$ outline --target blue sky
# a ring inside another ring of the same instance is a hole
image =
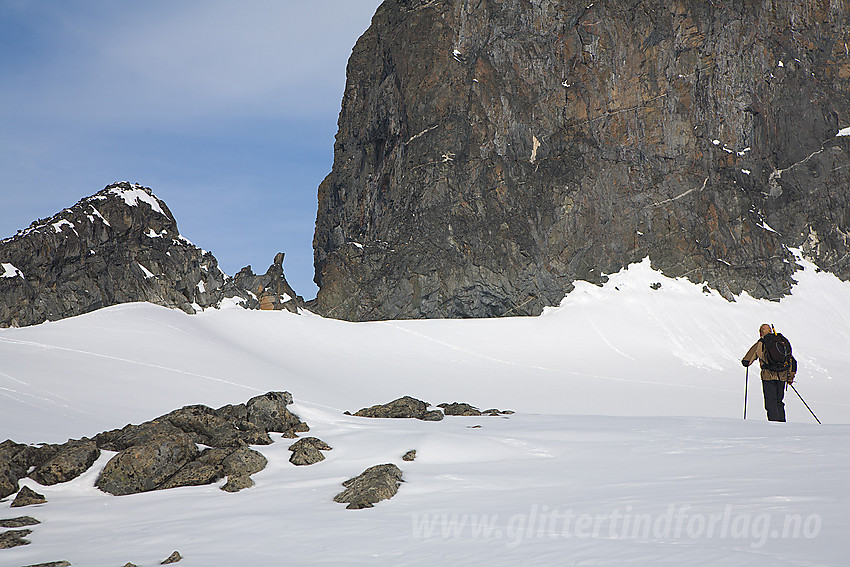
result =
[[[345,66],[356,39],[365,31],[380,0],[251,0],[235,1],[199,0],[127,2],[52,0],[0,0],[0,215],[0,238],[10,236],[37,218],[49,216],[115,181],[127,180],[149,186],[171,208],[183,236],[215,254],[225,272],[231,275],[249,263],[256,273],[264,273],[278,251],[286,252],[285,274],[296,291],[308,298],[314,297],[312,246],[318,184],[331,169],[334,136],[345,79]]]

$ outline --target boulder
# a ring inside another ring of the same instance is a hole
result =
[[[184,558],[181,555],[178,551],[174,551],[170,556],[161,562],[162,565],[171,564],[178,562]]]
[[[26,506],[46,503],[47,501],[44,495],[37,493],[25,485],[18,493],[14,501],[12,502],[11,507],[22,507]]]
[[[416,457],[416,451],[415,449],[407,452],[402,456],[402,460],[410,462],[410,461],[414,461]]]
[[[290,445],[289,450],[293,452],[290,458],[290,462],[297,466],[304,466],[314,464],[325,459],[321,451],[333,449],[328,444],[315,437],[305,437]]]
[[[17,528],[34,525],[40,524],[40,521],[34,518],[27,516],[23,516],[15,518],[0,520],[0,527],[7,528]]]
[[[383,464],[368,468],[361,474],[342,483],[346,489],[335,496],[333,500],[339,503],[348,503],[347,509],[358,509],[371,507],[377,502],[391,498],[396,494],[403,479],[402,471],[395,464]]]
[[[292,403],[292,395],[288,392],[269,392],[263,395],[254,397],[247,402],[247,419],[267,431],[272,431],[281,433],[294,431],[303,427],[301,420],[289,411],[286,406]]]
[[[32,543],[28,540],[24,539],[27,535],[32,534],[32,530],[26,529],[21,530],[10,530],[0,533],[0,549],[8,549],[14,547],[26,545]]]
[[[18,481],[25,476],[27,471],[30,467],[29,461],[34,453],[35,448],[22,444],[16,443],[11,440],[7,440],[0,443],[0,498],[4,498],[18,492],[19,488]]]
[[[69,481],[77,477],[90,468],[100,455],[100,451],[93,440],[85,438],[81,440],[70,440],[59,448],[48,460],[36,468],[28,476],[40,484],[48,486]]]
[[[412,418],[429,421],[440,421],[443,417],[443,413],[437,410],[428,411],[428,403],[409,396],[405,396],[388,403],[358,410],[354,415],[359,417],[382,418]]]
[[[107,463],[95,484],[101,490],[116,495],[123,495],[155,490],[165,485],[170,478],[186,465],[197,457],[199,452],[197,447],[190,437],[178,429],[179,433],[170,436],[153,439],[147,442],[124,449]]]
[[[254,485],[254,481],[247,475],[233,475],[228,477],[225,485],[221,487],[221,490],[228,492],[237,492],[243,489],[249,488]]]
[[[265,456],[258,452],[246,446],[237,449],[231,453],[222,460],[222,472],[229,477],[242,475],[249,476],[264,469],[268,462]]]
[[[440,404],[436,407],[442,408],[446,416],[479,416],[483,413],[477,408],[466,403],[460,403],[456,402],[451,404],[447,403]]]

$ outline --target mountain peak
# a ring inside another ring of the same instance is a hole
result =
[[[286,283],[282,268],[282,253],[267,275],[231,279],[226,276],[211,253],[197,247],[179,233],[177,223],[167,205],[147,187],[125,181],[115,183],[48,218],[36,220],[27,228],[0,242],[0,326],[24,326],[81,314],[114,304],[144,301],[193,313],[209,307],[217,307],[225,297],[234,297],[238,305],[260,308],[257,296],[267,297],[266,287],[274,287],[276,299],[263,303],[267,308],[297,310],[304,303]]]

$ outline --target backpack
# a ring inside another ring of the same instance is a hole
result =
[[[792,348],[790,342],[781,333],[771,333],[766,335],[761,339],[763,344],[767,364],[763,367],[774,372],[780,372],[788,370],[792,368]]]

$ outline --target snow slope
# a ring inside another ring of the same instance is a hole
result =
[[[259,449],[270,461],[253,488],[229,495],[210,485],[114,498],[93,488],[95,476],[111,455],[107,454],[82,478],[53,488],[22,481],[48,497],[47,505],[23,510],[43,521],[29,537],[33,545],[0,551],[0,565],[22,565],[66,558],[75,565],[156,565],[176,548],[186,557],[180,565],[423,565],[437,562],[504,565],[845,565],[847,553],[850,414],[850,385],[844,369],[850,366],[850,286],[804,262],[793,295],[777,304],[744,297],[732,304],[694,284],[661,276],[645,261],[610,277],[605,287],[581,283],[560,305],[535,318],[350,323],[288,313],[221,309],[192,316],[143,303],[117,306],[75,318],[22,329],[0,329],[0,437],[22,442],[58,442],[150,419],[186,404],[201,403],[216,407],[272,390],[289,390],[295,398],[294,411],[312,427],[311,433],[335,447],[321,464],[300,468],[287,463],[289,439]],[[800,365],[796,387],[825,425],[819,426],[791,389],[786,396],[788,424],[765,423],[757,368],[750,368],[748,421],[741,420],[746,372],[739,362],[765,321],[790,338]],[[436,403],[457,401],[518,411],[508,418],[447,418],[441,422],[362,419],[341,414],[406,395]],[[331,501],[345,479],[382,462],[396,462],[407,479],[395,498],[368,510],[351,511]],[[22,515],[6,502],[0,503],[0,518]],[[400,456],[417,448],[418,460],[404,464]]]

